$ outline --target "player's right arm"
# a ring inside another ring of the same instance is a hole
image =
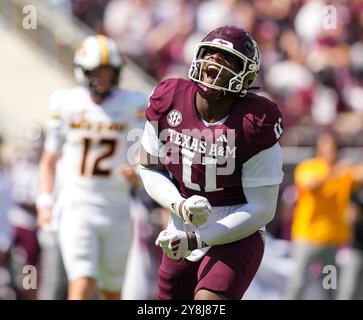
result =
[[[47,135],[42,155],[39,166],[39,180],[38,193],[36,201],[37,211],[37,223],[38,227],[43,228],[50,224],[51,220],[51,212],[54,200],[53,197],[53,192],[55,183],[56,169],[56,165],[59,158],[64,141],[64,121],[62,118],[60,111],[61,107],[57,102],[60,100],[56,92],[50,99],[51,110],[47,125]]]
[[[140,175],[146,191],[149,195],[152,198],[163,207],[168,209],[179,216],[179,208],[185,200],[180,193],[172,181],[162,162],[162,155],[160,154],[159,143],[160,143],[156,133],[153,127],[149,121],[145,124],[144,133],[141,141],[140,150]]]
[[[211,210],[210,204],[206,198],[198,196],[194,196],[186,199],[182,196],[172,181],[163,163],[166,155],[161,141],[159,139],[158,121],[162,115],[167,113],[172,102],[174,90],[177,83],[173,80],[167,80],[157,85],[150,97],[150,104],[146,111],[147,121],[145,125],[143,136],[141,140],[140,151],[140,175],[146,191],[155,201],[175,214],[185,222],[190,224],[197,225],[206,222]]]

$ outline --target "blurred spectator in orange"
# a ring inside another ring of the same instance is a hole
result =
[[[292,223],[292,235],[293,247],[292,256],[296,264],[296,269],[288,283],[287,294],[287,299],[302,299],[308,280],[309,268],[313,262],[318,261],[324,265],[336,265],[335,257],[338,247],[349,242],[351,235],[351,228],[347,214],[352,190],[355,186],[363,183],[363,164],[354,165],[337,160],[337,144],[333,135],[325,133],[318,137],[316,145],[316,157],[300,163],[295,170],[295,182],[298,192],[298,197]],[[329,299],[333,299],[333,290],[325,290]]]

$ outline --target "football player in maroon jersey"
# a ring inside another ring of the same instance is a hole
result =
[[[140,173],[147,192],[156,201],[171,211],[168,228],[159,234],[156,244],[162,247],[164,254],[158,277],[159,299],[241,299],[257,271],[263,255],[264,247],[263,237],[265,225],[274,218],[279,186],[283,178],[282,165],[282,153],[278,141],[283,131],[281,116],[277,106],[269,100],[248,91],[260,68],[260,58],[258,45],[248,32],[233,26],[225,26],[213,30],[197,45],[189,73],[189,79],[170,79],[160,82],[153,91],[146,113],[148,119],[141,142],[142,163]]]

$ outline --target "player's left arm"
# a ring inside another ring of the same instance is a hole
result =
[[[279,189],[279,185],[282,181],[283,177],[282,167],[283,163],[282,150],[278,142],[283,132],[282,116],[277,106],[269,100],[259,99],[262,107],[251,113],[245,115],[243,119],[243,129],[245,138],[248,143],[248,147],[255,151],[255,155],[253,156],[243,164],[242,177],[242,185],[247,202],[236,209],[227,216],[212,224],[206,226],[195,231],[198,247],[204,244],[209,245],[218,245],[233,242],[248,237],[263,227],[272,220],[275,214]]]
[[[249,160],[244,164],[242,180],[247,203],[242,205],[233,212],[215,223],[199,229],[195,233],[199,246],[204,242],[206,245],[218,245],[233,242],[241,239],[247,237],[263,227],[273,219],[275,213],[277,202],[279,189],[279,185],[282,181],[283,176],[282,167],[282,153],[281,148],[277,142],[274,146],[260,152]]]
[[[243,174],[242,179],[244,188],[244,192],[247,202],[236,209],[229,215],[213,223],[197,229],[193,232],[185,232],[177,230],[163,230],[156,241],[156,244],[160,245],[169,257],[173,259],[181,259],[189,255],[190,251],[207,246],[219,245],[236,241],[247,237],[263,227],[273,219],[275,213],[278,195],[279,187],[283,177],[282,166],[282,152],[278,142],[274,146],[260,152],[245,163],[243,167]]]
[[[229,215],[204,229],[199,230],[195,232],[196,238],[200,237],[199,242],[209,245],[218,245],[233,242],[247,237],[263,227],[273,219],[275,213],[278,195],[279,187],[278,185],[272,185],[270,186],[263,186],[252,188],[245,188],[245,194],[248,202]]]

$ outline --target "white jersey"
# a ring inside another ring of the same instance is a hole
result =
[[[73,89],[58,91],[53,94],[50,99],[51,117],[48,123],[48,133],[45,148],[49,153],[62,155],[63,193],[63,201],[70,200],[90,204],[114,207],[122,205],[127,195],[128,183],[120,172],[120,168],[127,163],[127,156],[128,144],[126,139],[129,129],[142,126],[145,120],[140,116],[147,103],[146,97],[142,94],[119,90],[115,91],[99,105],[92,101],[88,90],[82,86]]]

